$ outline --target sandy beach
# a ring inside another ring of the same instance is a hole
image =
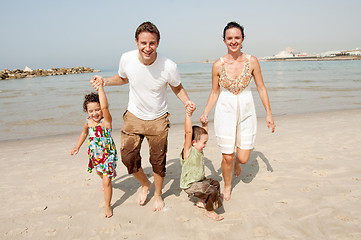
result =
[[[125,167],[120,161],[117,168],[118,177],[113,181],[114,190],[112,204],[115,215],[109,219],[104,218],[103,210],[104,204],[100,178],[94,173],[90,174],[87,171],[87,146],[83,145],[79,154],[74,157],[70,157],[69,150],[76,142],[78,135],[71,135],[4,142],[0,142],[1,150],[0,165],[3,172],[1,179],[0,210],[0,239],[361,239],[361,169],[360,165],[361,155],[361,109],[351,110],[283,116],[275,116],[276,131],[273,135],[266,126],[264,118],[259,119],[256,146],[240,177],[233,180],[232,197],[218,212],[226,218],[220,222],[211,221],[204,214],[204,210],[197,208],[179,188],[179,181],[181,169],[178,157],[184,140],[183,125],[172,125],[170,129],[167,171],[163,191],[166,206],[164,210],[156,213],[152,212],[154,185],[145,206],[139,206],[136,202],[139,185],[135,178],[127,174]],[[216,144],[212,123],[209,142],[205,150],[206,164],[206,175],[221,181],[222,189],[223,185],[220,167],[221,155]],[[152,171],[148,162],[148,150],[146,142],[143,142],[143,166],[146,174],[153,180]],[[113,131],[113,137],[119,150],[120,142],[120,130]]]

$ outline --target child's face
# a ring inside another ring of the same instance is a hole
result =
[[[200,152],[204,151],[203,150],[206,146],[208,139],[208,134],[202,134],[199,140],[193,142],[193,146]]]
[[[87,112],[89,116],[92,120],[96,122],[100,122],[100,121],[103,117],[103,115],[101,109],[100,104],[96,102],[91,102],[87,104]]]

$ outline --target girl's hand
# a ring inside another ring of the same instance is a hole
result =
[[[76,155],[79,151],[79,149],[75,147],[74,148],[70,150],[70,154],[72,155]]]

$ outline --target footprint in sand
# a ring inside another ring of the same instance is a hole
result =
[[[336,219],[346,222],[353,222],[354,220],[354,218],[350,216],[344,215],[339,215],[335,217]]]
[[[37,207],[32,209],[32,212],[35,213],[41,212],[47,210],[48,207],[46,206],[40,206],[42,207]]]
[[[57,233],[56,229],[51,228],[47,228],[49,229],[46,229],[46,231],[45,235],[48,236],[55,236]]]
[[[59,221],[63,222],[72,218],[72,216],[70,215],[62,215],[64,216],[60,216],[56,219]]]
[[[179,216],[177,219],[177,220],[182,222],[186,222],[190,221],[190,219],[184,216]]]
[[[267,237],[269,234],[269,230],[266,228],[261,226],[257,226],[259,227],[256,227],[253,231],[254,236],[257,237]]]
[[[25,227],[23,228],[19,228],[13,229],[5,233],[5,236],[15,236],[25,234],[27,233],[28,229],[29,228]]]
[[[302,192],[310,192],[310,191],[319,187],[321,186],[317,183],[313,183],[311,184],[310,184],[306,186],[301,189]]]
[[[314,176],[321,177],[327,177],[328,176],[328,172],[325,170],[315,170],[312,172]]]

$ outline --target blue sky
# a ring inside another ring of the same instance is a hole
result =
[[[222,30],[229,21],[236,21],[245,27],[245,39],[243,51],[259,57],[271,56],[288,47],[293,47],[295,51],[310,53],[318,53],[334,50],[361,48],[361,0],[305,0],[301,1],[267,0],[225,0],[181,0],[139,1],[126,0],[110,1],[76,0],[46,1],[34,0],[30,1],[2,0],[0,19],[0,69],[24,69],[25,65],[33,69],[40,68],[86,66],[98,69],[116,69],[121,53],[137,48],[134,42],[134,31],[141,22],[150,21],[156,24],[161,33],[160,52],[178,63],[218,58],[227,52],[222,39]]]

